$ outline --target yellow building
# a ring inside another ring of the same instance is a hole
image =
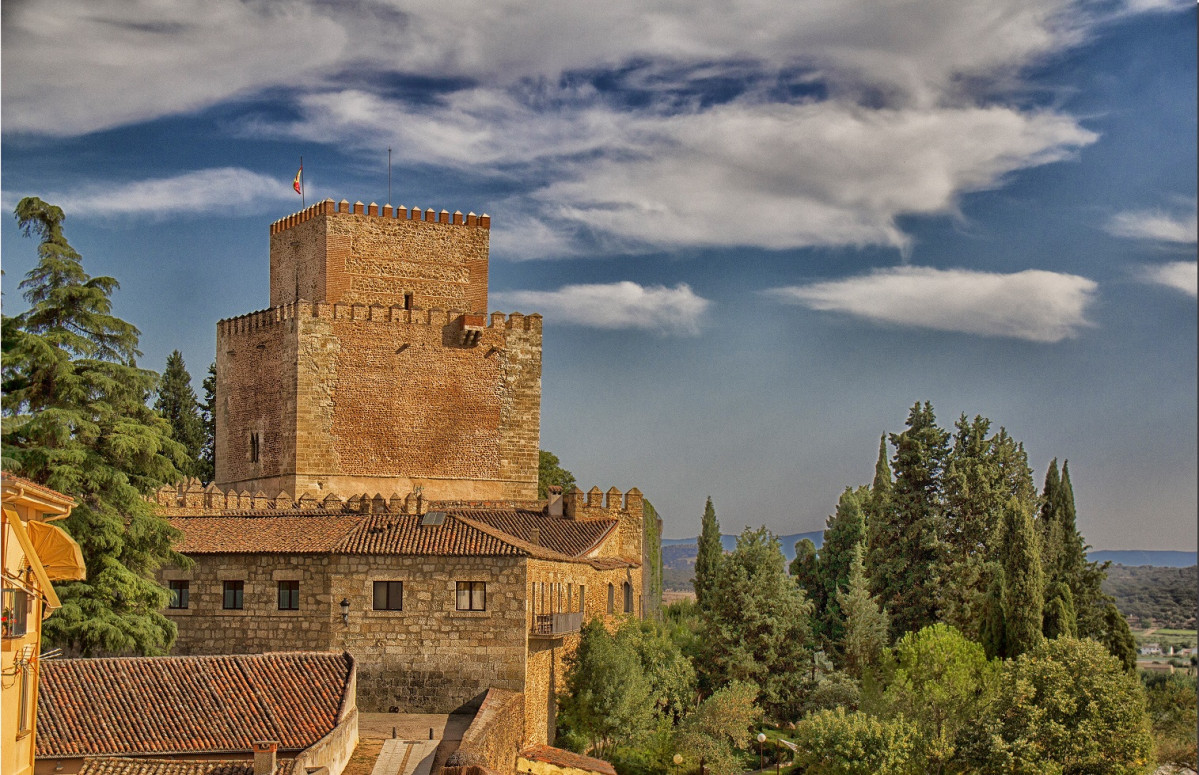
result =
[[[67,517],[74,505],[73,499],[23,478],[5,473],[0,478],[2,497],[2,603],[3,607],[1,676],[2,683],[2,719],[0,723],[0,772],[4,775],[25,775],[33,772],[41,628],[43,619],[60,605],[51,582],[84,579],[86,572],[80,547],[66,532],[48,522]]]

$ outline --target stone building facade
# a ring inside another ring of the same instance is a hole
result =
[[[479,706],[490,689],[523,694],[524,744],[553,741],[557,692],[584,619],[643,616],[647,549],[643,498],[638,489],[555,493],[548,502],[536,500],[540,413],[541,316],[487,314],[489,217],[326,201],[271,225],[270,309],[217,323],[216,481],[205,487],[195,480],[156,493],[163,512],[184,535],[180,549],[195,565],[159,571],[173,598],[166,614],[178,625],[177,653],[191,655],[308,650],[349,652],[357,663],[357,701],[363,711],[446,712]]]

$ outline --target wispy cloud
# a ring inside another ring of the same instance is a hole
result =
[[[542,313],[558,322],[603,329],[639,329],[671,334],[693,335],[698,333],[702,324],[701,318],[710,305],[710,301],[695,294],[687,284],[679,284],[672,288],[659,285],[645,286],[629,281],[607,284],[589,284],[567,285],[553,291],[518,290],[491,294],[494,305]]]
[[[1147,282],[1163,285],[1182,292],[1192,297],[1199,297],[1199,264],[1195,261],[1174,261],[1146,268],[1143,273],[1143,277]]]
[[[1199,238],[1199,219],[1193,202],[1191,207],[1185,211],[1168,212],[1160,210],[1129,211],[1116,214],[1108,222],[1105,227],[1108,232],[1116,236],[1184,244],[1195,243]]]
[[[1095,296],[1097,284],[1089,279],[1074,275],[1035,270],[1004,274],[965,270],[942,270],[926,267],[898,267],[846,279],[772,289],[766,293],[782,301],[800,304],[816,310],[840,312],[881,323],[1049,343],[1076,336],[1080,328],[1089,325],[1085,312]]]
[[[242,168],[217,168],[190,172],[166,178],[111,183],[93,182],[68,191],[39,194],[43,198],[56,204],[74,217],[83,218],[112,215],[173,215],[181,213],[204,213],[226,210],[232,206],[262,211],[282,201],[293,203],[299,209],[299,203],[287,180],[267,176]],[[10,209],[13,203],[6,202],[5,206]]]

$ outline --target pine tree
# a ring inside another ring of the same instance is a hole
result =
[[[941,474],[948,448],[948,433],[937,426],[931,403],[915,404],[910,411],[905,432],[889,436],[896,450],[893,468],[895,476],[888,507],[881,514],[872,515],[869,571],[875,593],[891,614],[892,637],[938,622],[940,590],[945,561]]]
[[[702,608],[708,604],[708,594],[723,556],[720,528],[711,498],[708,496],[702,520],[701,532],[698,538],[694,583],[697,605]]]
[[[819,573],[822,585],[821,597],[815,601],[817,614],[821,621],[820,629],[825,642],[830,646],[831,654],[836,657],[836,644],[843,640],[845,633],[845,617],[840,605],[838,591],[848,584],[854,553],[859,551],[866,537],[866,511],[871,494],[868,488],[860,487],[855,490],[848,487],[840,496],[835,514],[828,519],[820,552]]]
[[[188,460],[182,472],[188,476],[199,477],[203,472],[203,447],[205,439],[205,431],[199,403],[191,384],[191,377],[187,370],[181,353],[176,349],[168,356],[165,369],[159,384],[154,409],[167,420],[171,428],[172,437],[184,446]]]
[[[166,604],[167,593],[150,575],[163,563],[190,564],[170,548],[177,534],[141,496],[178,479],[185,460],[183,446],[171,439],[169,425],[145,403],[156,382],[156,374],[136,367],[138,332],[134,326],[112,315],[110,295],[119,286],[112,277],[89,277],[62,232],[63,211],[36,198],[24,198],[16,206],[17,221],[27,236],[40,236],[38,264],[20,285],[31,309],[3,322],[3,443],[5,468],[74,497],[78,504],[62,525],[82,547],[88,579],[56,587],[64,606],[45,622],[43,633],[50,642],[85,656],[101,652],[153,654],[165,652],[175,637],[175,625],[159,612]]]
[[[1000,544],[1003,555],[1003,605],[1005,657],[1015,657],[1035,647],[1042,639],[1044,587],[1043,574],[1039,550],[1039,537],[1035,529],[1031,513],[1025,504],[1012,497],[1005,510]]]
[[[1072,594],[1068,585],[1063,582],[1058,581],[1048,585],[1043,617],[1043,633],[1045,637],[1050,639],[1058,637],[1077,637],[1077,623]]]
[[[794,545],[795,555],[789,566],[789,573],[818,611],[822,610],[823,600],[823,587],[821,579],[819,554],[813,542],[807,538],[803,538]]]
[[[889,624],[886,612],[881,610],[876,599],[869,594],[869,582],[864,569],[862,544],[858,544],[852,551],[847,586],[836,591],[836,598],[844,617],[844,636],[839,646],[844,668],[850,675],[859,680],[870,670],[878,666],[887,641]]]
[[[1137,644],[1125,618],[1120,612],[1113,601],[1109,599],[1103,610],[1103,629],[1096,639],[1106,647],[1109,653],[1118,659],[1126,672],[1135,673],[1136,667]]]
[[[204,392],[204,400],[201,406],[201,414],[204,432],[204,441],[201,454],[202,466],[201,471],[198,477],[203,481],[215,481],[215,442],[216,420],[216,376],[215,361],[209,365],[207,374],[202,383],[202,388]]]

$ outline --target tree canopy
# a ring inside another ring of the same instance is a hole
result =
[[[181,353],[176,349],[168,356],[165,369],[158,386],[154,409],[167,420],[171,429],[172,437],[184,446],[187,459],[182,470],[185,475],[195,477],[207,482],[212,480],[212,474],[207,469],[204,451],[206,436],[204,421],[201,415],[201,406],[191,385],[191,376],[188,372]]]

